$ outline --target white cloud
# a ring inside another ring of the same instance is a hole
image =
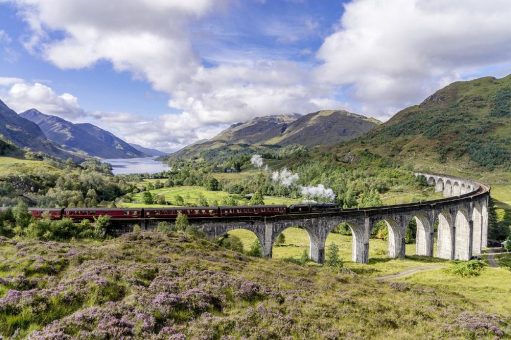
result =
[[[84,115],[84,111],[80,107],[77,98],[69,93],[57,94],[52,88],[40,83],[29,83],[17,78],[0,78],[0,85],[7,86],[8,89],[4,88],[2,92],[5,97],[6,103],[17,112],[21,112],[33,108],[35,108],[45,113],[62,116],[63,118],[72,119]]]
[[[317,70],[317,79],[335,85],[353,85],[352,98],[361,103],[364,110],[384,114],[420,100],[439,87],[484,67],[511,61],[511,2],[507,0],[464,0],[461,5],[458,0],[359,0],[347,4],[339,25],[335,32],[326,39],[316,55],[325,63]]]
[[[230,0],[216,1],[211,0],[163,1],[135,0],[127,2],[122,0],[111,0],[106,3],[101,0],[14,0],[22,10],[22,15],[32,28],[33,35],[27,43],[30,49],[41,52],[46,59],[62,69],[76,69],[90,67],[100,60],[108,60],[117,71],[130,71],[136,78],[148,80],[155,90],[166,92],[169,96],[169,106],[182,112],[161,117],[169,142],[183,146],[203,137],[210,137],[228,124],[267,114],[295,112],[308,112],[319,108],[316,103],[324,99],[324,89],[309,81],[310,70],[308,66],[293,62],[258,58],[226,61],[214,67],[204,67],[200,61],[208,56],[199,56],[193,46],[194,37],[189,28],[205,17],[208,13],[222,8]],[[48,33],[55,30],[64,31],[64,39],[50,41]],[[315,23],[311,22],[308,29],[312,29]]]

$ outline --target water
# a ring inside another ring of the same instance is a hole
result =
[[[155,158],[132,158],[128,159],[103,159],[102,161],[108,163],[112,165],[112,170],[115,175],[128,174],[158,173],[169,169],[168,165],[159,161],[155,160]]]

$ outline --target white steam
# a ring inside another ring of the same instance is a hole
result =
[[[250,161],[252,164],[253,165],[258,168],[261,168],[263,165],[264,164],[263,159],[261,155],[256,154],[252,156]]]
[[[307,200],[332,202],[335,198],[335,194],[331,188],[327,188],[322,184],[318,184],[320,185],[314,186],[301,187],[301,195]]]
[[[289,187],[295,183],[299,178],[298,174],[293,173],[287,169],[285,168],[280,171],[276,171],[272,173],[272,181],[277,182],[286,187]]]

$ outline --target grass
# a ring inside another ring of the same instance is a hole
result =
[[[179,187],[174,187],[151,190],[149,191],[154,195],[163,195],[168,202],[175,204],[178,195],[184,198],[185,205],[198,205],[201,197],[205,198],[209,204],[213,204],[214,201],[217,201],[219,205],[225,199],[232,195],[223,191],[209,191],[202,187],[194,186],[181,186]],[[289,205],[300,202],[301,200],[282,197],[265,196],[264,201],[266,205]],[[143,203],[142,197],[143,193],[139,193],[132,196],[135,202],[131,203],[120,203],[119,206],[124,207],[143,207],[148,205]],[[248,200],[239,202],[244,204],[248,203]],[[164,207],[164,205],[153,205],[157,207]]]
[[[0,177],[2,177],[20,174],[27,175],[38,175],[42,173],[53,174],[59,174],[62,172],[60,170],[43,161],[29,160],[22,159],[9,157],[0,157]]]
[[[81,330],[91,338],[116,338],[133,334],[135,338],[170,338],[169,334],[160,333],[164,325],[171,325],[167,330],[177,337],[194,338],[229,336],[233,338],[373,338],[377,339],[400,338],[492,338],[497,334],[485,327],[475,329],[458,320],[465,318],[490,321],[504,337],[511,335],[509,311],[504,305],[508,298],[502,294],[511,280],[509,271],[488,271],[488,276],[468,280],[450,277],[445,284],[438,284],[442,271],[421,283],[391,283],[375,280],[370,269],[377,264],[369,264],[366,271],[359,271],[355,274],[334,272],[330,267],[298,265],[282,261],[252,258],[223,249],[208,241],[181,233],[142,232],[130,234],[100,243],[75,242],[67,243],[34,241],[18,239],[11,243],[0,241],[0,257],[6,273],[17,277],[20,268],[30,261],[45,263],[65,259],[67,265],[57,271],[26,274],[26,278],[35,282],[36,287],[27,292],[27,297],[0,307],[0,335],[8,338],[19,328],[18,337],[25,338],[33,331],[40,330],[49,337],[63,337],[61,331],[73,337]],[[491,313],[497,313],[503,322],[493,321],[490,315],[480,313],[495,296],[503,299]],[[298,241],[290,233],[289,240]]]

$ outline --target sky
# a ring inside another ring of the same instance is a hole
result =
[[[111,131],[129,142],[168,151],[176,150],[201,139],[210,138],[233,123],[271,114],[308,113],[323,109],[343,109],[373,117],[385,121],[402,108],[419,103],[436,90],[454,81],[487,76],[501,77],[511,73],[511,0],[501,0],[185,0],[0,0],[0,99],[18,112],[32,108],[76,122],[89,122]]]

